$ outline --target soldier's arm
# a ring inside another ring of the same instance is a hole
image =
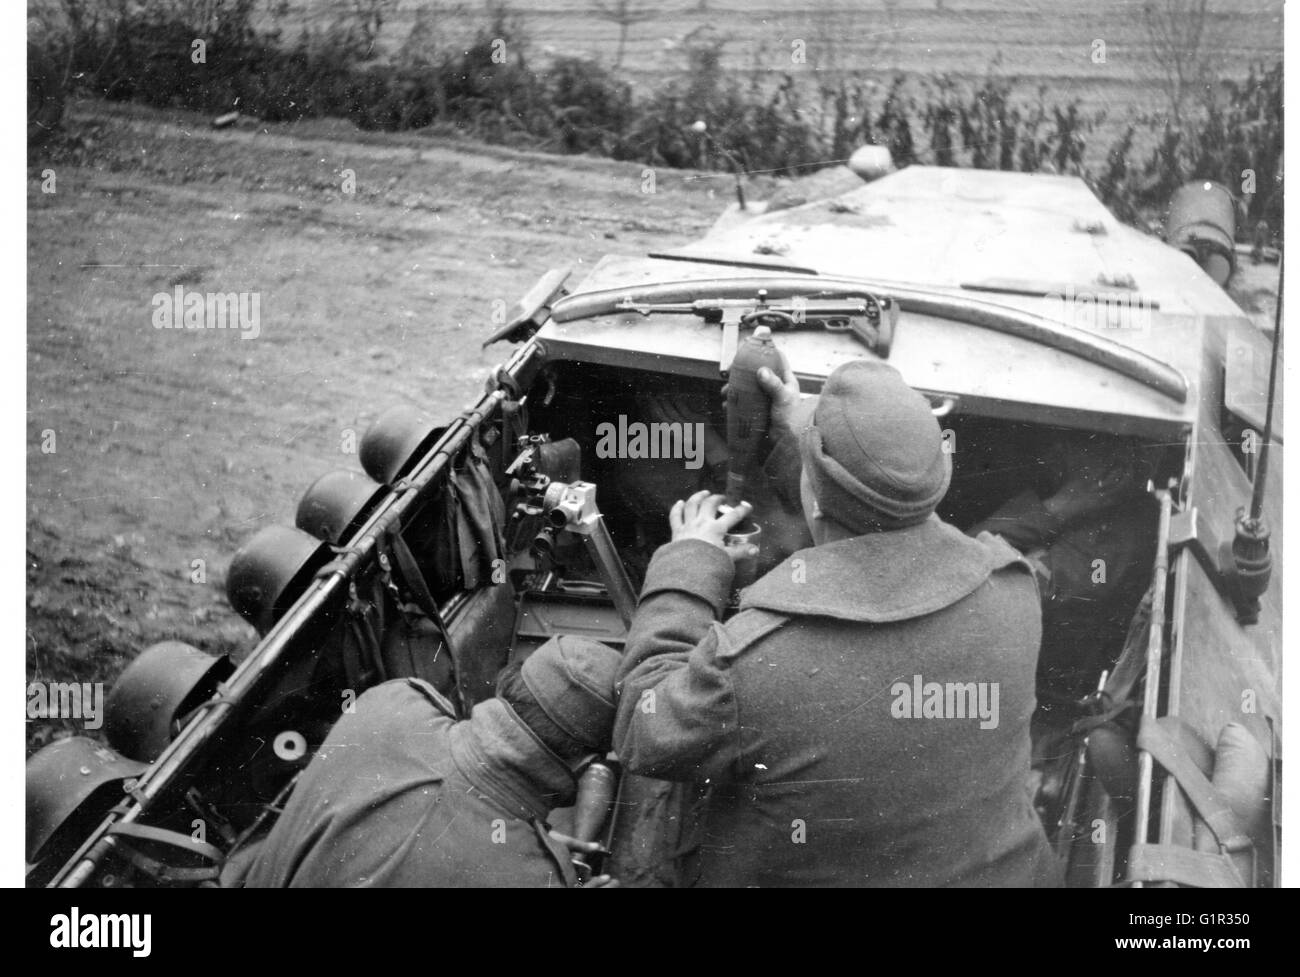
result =
[[[614,733],[614,747],[622,764],[637,774],[675,781],[717,780],[724,777],[737,756],[738,730],[735,698],[728,666],[726,634],[717,622],[728,596],[734,572],[731,559],[723,549],[698,539],[682,539],[661,547],[650,564],[637,613],[632,625],[619,674],[620,698]]]
[[[762,464],[762,469],[776,495],[788,513],[801,513],[800,482],[802,467],[797,436],[791,428],[774,426],[769,434],[771,449]]]
[[[1063,526],[1061,519],[1049,509],[1032,489],[1026,489],[1000,507],[995,513],[968,530],[968,536],[977,537],[984,531],[1001,536],[1014,547],[1024,553],[1049,547],[1055,541]]]
[[[797,380],[785,356],[778,351],[780,374],[774,373],[766,367],[758,371],[758,381],[771,400],[769,436],[770,450],[762,465],[763,471],[787,512],[797,513],[801,511],[800,488],[801,459],[799,453],[797,428],[801,411],[807,411]]]

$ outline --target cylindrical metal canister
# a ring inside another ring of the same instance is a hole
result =
[[[1235,268],[1234,240],[1236,215],[1236,203],[1226,187],[1213,181],[1192,181],[1180,187],[1171,198],[1166,226],[1166,243],[1188,254],[1221,286],[1225,284]]]

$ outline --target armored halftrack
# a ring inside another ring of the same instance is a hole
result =
[[[1173,246],[1117,221],[1078,178],[913,166],[797,206],[734,205],[703,239],[653,255],[608,255],[574,288],[563,269],[546,274],[490,339],[516,344],[473,406],[444,422],[403,408],[382,415],[361,443],[362,471],[326,473],[301,502],[296,526],[263,529],[232,560],[229,599],[262,635],[238,665],[174,643],[151,647],[126,670],[109,698],[106,745],[75,739],[53,743],[28,763],[29,883],[54,886],[217,885],[275,821],[303,768],[349,701],[382,680],[417,675],[450,692],[461,711],[491,695],[496,671],[557,634],[581,634],[621,647],[649,555],[668,538],[667,507],[701,487],[717,487],[729,461],[720,385],[747,330],[767,325],[809,396],[847,359],[884,358],[929,399],[953,456],[954,478],[939,515],[966,531],[1024,490],[1048,494],[1069,451],[1118,453],[1140,484],[1107,531],[1118,548],[1084,552],[1088,584],[1104,585],[1104,600],[1074,593],[1072,607],[1045,609],[1044,644],[1055,657],[1040,673],[1034,788],[1044,825],[1075,887],[1119,884],[1272,885],[1279,845],[1281,589],[1281,413],[1271,388],[1277,350],[1219,286],[1225,254],[1190,230]],[[606,830],[616,872],[633,884],[661,879],[656,855],[669,847],[680,804],[673,786],[626,776]],[[797,534],[774,523],[764,532],[759,571],[789,555]]]

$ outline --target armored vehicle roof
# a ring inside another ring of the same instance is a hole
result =
[[[553,356],[703,376],[718,376],[719,327],[692,317],[620,313],[607,307],[588,319],[600,296],[677,301],[755,293],[760,285],[781,294],[783,282],[793,290],[855,280],[864,287],[900,297],[901,316],[889,361],[918,390],[955,398],[963,411],[1165,437],[1185,433],[1196,420],[1207,356],[1221,359],[1229,337],[1242,360],[1255,367],[1236,383],[1242,416],[1262,415],[1268,344],[1229,297],[1186,255],[1114,218],[1079,178],[919,166],[912,166],[838,196],[775,212],[729,210],[702,240],[649,256],[610,256],[602,260],[540,334]],[[822,379],[843,360],[870,354],[847,333],[798,332],[778,337],[806,389],[817,390]],[[1022,329],[983,328],[948,313],[955,308],[1043,327],[1030,336]],[[1111,301],[1112,316],[1091,313],[1096,299]],[[1129,318],[1113,317],[1116,300]]]

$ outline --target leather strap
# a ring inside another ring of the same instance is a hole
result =
[[[1083,716],[1072,724],[1070,731],[1071,737],[1085,737],[1098,727],[1115,722],[1127,713],[1139,708],[1139,704],[1129,699],[1110,705],[1108,698],[1103,695],[1095,700],[1086,700],[1081,704],[1076,701],[1074,705],[1087,709],[1089,701],[1096,701],[1102,711]]]
[[[450,718],[457,719],[457,711],[455,705],[428,682],[419,678],[408,677],[404,681],[427,699],[441,712]]]
[[[208,865],[183,867],[170,865],[160,859],[148,857],[128,844],[122,847],[123,854],[133,866],[160,882],[200,882],[217,879],[224,860],[224,854],[214,846],[178,832],[133,822],[118,822],[108,829],[109,834],[125,839],[165,845],[209,861]]]
[[[1206,763],[1207,756],[1198,756],[1187,735],[1171,735],[1169,730],[1175,726],[1167,721],[1154,721],[1144,714],[1139,727],[1138,746],[1149,753],[1175,780],[1186,795],[1198,814],[1212,831],[1222,850],[1226,852],[1244,851],[1252,846],[1252,841],[1241,828],[1229,805],[1203,772],[1202,765]],[[1175,719],[1179,726],[1186,726]],[[1207,758],[1212,763],[1212,754]]]
[[[109,828],[109,833],[138,840],[162,844],[181,849],[198,856],[216,862],[224,861],[224,856],[220,849],[206,842],[199,841],[183,833],[133,822],[118,822]]]
[[[377,631],[375,618],[380,615],[380,609],[386,595],[382,586],[374,586],[375,593],[364,598],[354,591],[355,596],[349,603],[349,626],[354,642],[345,641],[345,666],[350,672],[355,668],[358,673],[363,673],[362,664],[373,670],[379,682],[386,681],[388,677],[384,663],[379,635],[383,627],[382,616]],[[361,688],[356,684],[351,684],[352,689]],[[348,658],[354,659],[350,664]]]
[[[397,569],[406,590],[418,608],[435,626],[443,646],[448,652],[448,660],[452,681],[457,691],[462,718],[469,715],[469,709],[457,673],[457,662],[454,648],[447,626],[413,555],[405,541],[399,533],[391,533],[386,538],[386,548],[396,562]]]
[[[349,619],[349,634],[342,637],[340,653],[345,675],[346,687],[353,690],[363,689],[362,662],[362,652],[366,645],[366,637],[357,618],[354,616]]]
[[[446,647],[450,650],[451,642],[439,609],[432,595],[413,555],[405,541],[399,534],[389,534],[387,548],[395,560],[400,577],[411,599],[419,608],[437,627]]]
[[[1216,757],[1214,749],[1200,737],[1198,733],[1179,716],[1167,715],[1155,719],[1155,725],[1172,739],[1177,749],[1181,751],[1207,779],[1212,777],[1216,764]]]
[[[1240,888],[1246,885],[1229,856],[1197,851],[1182,846],[1151,844],[1138,844],[1129,849],[1127,882],[1171,882],[1181,885],[1202,888]]]

